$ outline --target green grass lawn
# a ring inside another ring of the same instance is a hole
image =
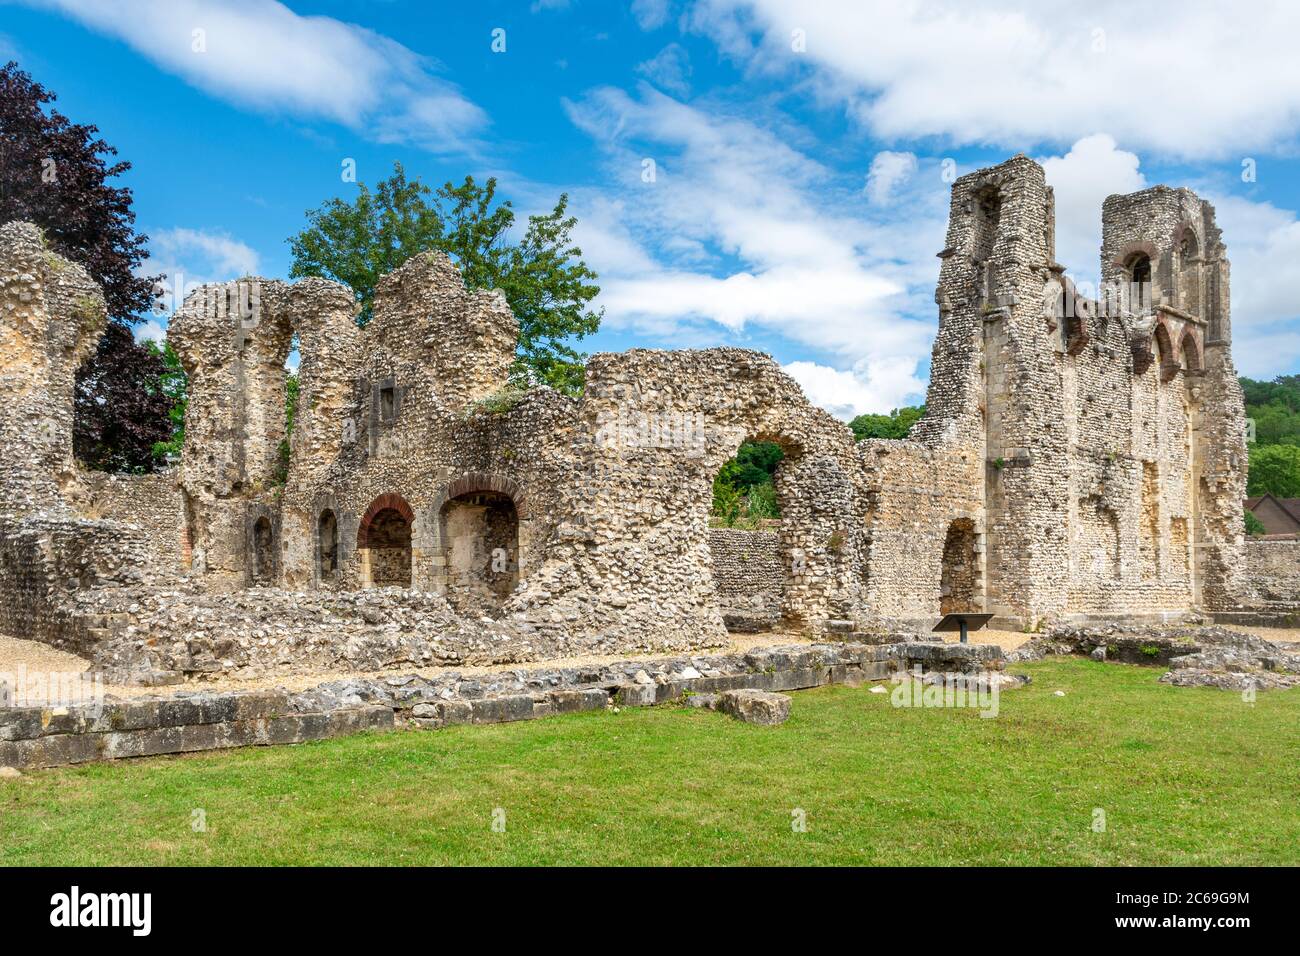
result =
[[[893,708],[888,695],[840,686],[796,693],[789,723],[774,729],[744,725],[720,714],[671,706],[486,726],[360,736],[293,747],[249,749],[42,771],[0,782],[0,863],[17,864],[1294,864],[1300,860],[1300,691],[1262,692],[1252,706],[1235,693],[1159,685],[1160,670],[1067,659],[1014,667],[1033,676],[1033,685],[1003,694],[997,719],[980,719],[974,711]],[[1093,832],[1094,807],[1106,811],[1106,832]],[[791,828],[793,809],[806,813],[806,833]],[[494,808],[505,810],[505,832],[492,830]],[[193,810],[206,815],[207,832],[193,831]]]

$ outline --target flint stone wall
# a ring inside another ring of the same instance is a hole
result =
[[[771,357],[738,348],[592,355],[580,399],[511,380],[519,328],[500,292],[469,291],[446,255],[418,255],[378,283],[371,323],[357,327],[355,295],[337,282],[246,279],[197,290],[170,321],[168,334],[191,379],[178,503],[165,493],[158,500],[186,526],[179,575],[164,521],[130,493],[107,496],[184,598],[173,614],[127,579],[77,589],[72,598],[104,616],[95,655],[113,666],[198,675],[233,668],[308,667],[328,658],[325,634],[280,640],[335,596],[368,591],[395,579],[390,542],[371,548],[370,524],[381,514],[400,514],[391,535],[409,539],[409,591],[419,619],[398,634],[366,620],[337,632],[335,659],[523,659],[555,653],[659,652],[721,645],[728,629],[712,562],[708,521],[713,477],[745,440],[775,441],[786,454],[774,476],[783,516],[777,539],[781,625],[813,636],[878,620],[931,624],[945,607],[990,611],[1008,625],[1100,615],[1181,617],[1199,608],[1240,612],[1252,603],[1239,513],[1246,471],[1243,401],[1231,361],[1227,256],[1212,208],[1189,191],[1158,187],[1105,202],[1102,275],[1124,280],[1144,255],[1154,270],[1150,301],[1113,307],[1076,297],[1055,254],[1055,200],[1037,163],[1022,155],[955,181],[936,297],[939,315],[925,416],[906,440],[855,442],[847,426],[812,405]],[[72,519],[92,513],[94,490],[71,461],[71,377],[103,328],[103,301],[84,272],[48,253],[31,225],[0,228],[0,374],[15,397],[0,410],[1,509],[16,519],[41,509]],[[218,639],[200,625],[210,596],[266,591],[230,623],[239,632]],[[489,543],[449,515],[476,495],[508,496]],[[284,360],[296,343],[302,359],[296,427],[284,462]],[[64,612],[50,605],[35,635],[63,641]],[[457,595],[455,612],[444,597],[464,579],[495,584]],[[405,584],[408,554],[395,563]]]
[[[139,529],[136,538],[152,555],[155,563],[177,574],[188,562],[188,547],[183,499],[178,481],[177,469],[170,468],[152,474],[138,475],[83,472],[82,479],[88,498],[84,506],[90,517],[123,523]]]
[[[713,580],[719,606],[730,630],[747,629],[757,630],[769,628],[779,623],[785,576],[779,532],[768,530],[742,530],[726,528],[712,528],[709,532],[709,549],[712,565]]]
[[[1248,581],[1262,605],[1290,605],[1300,611],[1300,540],[1270,540],[1247,539],[1246,549]]]

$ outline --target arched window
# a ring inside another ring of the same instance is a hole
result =
[[[318,525],[318,550],[320,581],[325,582],[333,581],[338,572],[338,531],[337,518],[332,510],[326,509],[320,515]]]
[[[1126,266],[1129,278],[1128,307],[1131,312],[1138,314],[1149,312],[1153,301],[1152,290],[1152,269],[1150,257],[1144,253],[1138,253],[1131,258]]]

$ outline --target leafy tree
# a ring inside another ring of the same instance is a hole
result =
[[[1248,495],[1259,495],[1270,493],[1277,497],[1288,498],[1300,497],[1300,446],[1280,445],[1252,445],[1249,450]]]
[[[135,345],[129,327],[111,322],[97,346],[96,360],[88,361],[78,373],[75,386],[73,443],[76,456],[90,468],[111,471],[149,471],[155,466],[154,447],[169,437],[173,427],[169,418],[174,402],[161,386],[167,369],[159,353]]]
[[[73,449],[91,468],[150,470],[153,466],[152,446],[170,433],[169,408],[159,397],[157,379],[148,377],[156,359],[124,329],[152,305],[155,279],[136,274],[146,256],[147,236],[135,233],[131,190],[111,183],[131,168],[129,163],[116,160],[117,151],[100,137],[94,125],[75,124],[50,106],[57,98],[11,61],[0,69],[0,223],[21,219],[40,225],[52,250],[82,265],[101,286],[116,331],[106,335],[77,377]]]
[[[434,191],[417,179],[408,180],[401,164],[372,191],[361,183],[352,202],[336,198],[307,213],[308,227],[289,240],[293,256],[291,277],[322,276],[342,282],[354,289],[361,307],[358,321],[364,325],[371,315],[377,281],[418,253],[432,249],[443,250],[457,261],[468,289],[501,289],[520,324],[518,355],[513,374],[517,384],[537,380],[575,394],[582,389],[584,356],[567,343],[597,331],[602,314],[588,308],[600,289],[571,238],[576,219],[567,214],[568,195],[561,195],[550,214],[530,216],[526,232],[518,243],[510,239],[516,216],[509,200],[497,202],[495,178],[481,185],[468,175],[459,187],[449,182]]]
[[[1243,509],[1244,524],[1246,533],[1252,536],[1259,536],[1266,533],[1266,529],[1262,522],[1249,510]]]
[[[714,482],[714,495],[713,514],[726,526],[755,523],[760,519],[780,517],[780,512],[774,484],[774,474],[777,466],[784,456],[780,446],[771,442],[744,442],[735,457],[724,464]]]
[[[925,413],[925,405],[894,408],[888,415],[874,414],[859,415],[849,423],[856,440],[860,441],[869,438],[901,439],[907,437],[911,428]]]
[[[151,451],[155,460],[163,464],[173,464],[179,461],[185,438],[185,413],[188,401],[188,378],[177,354],[168,343],[161,347],[153,341],[148,341],[143,345],[147,351],[158,357],[163,367],[158,387],[171,403],[168,416],[171,431],[168,440],[156,442]]]

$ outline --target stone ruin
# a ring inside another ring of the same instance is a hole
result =
[[[185,445],[179,467],[156,476],[107,476],[79,471],[71,450],[72,378],[104,327],[104,301],[84,270],[47,250],[37,228],[16,222],[0,229],[0,370],[7,399],[0,411],[0,631],[77,651],[116,679],[163,683],[192,677],[543,660],[573,654],[693,651],[725,644],[728,624],[816,636],[927,626],[949,610],[990,611],[1004,628],[1108,618],[1159,622],[1296,605],[1296,592],[1262,600],[1250,577],[1241,515],[1247,465],[1242,396],[1232,363],[1227,258],[1212,207],[1188,190],[1159,187],[1108,199],[1103,207],[1102,293],[1083,298],[1054,258],[1054,201],[1040,165],[1020,156],[956,180],[936,297],[939,315],[925,415],[907,440],[857,442],[844,424],[813,405],[768,355],[734,348],[593,355],[582,397],[510,385],[519,327],[500,292],[469,292],[445,254],[421,253],[379,283],[369,324],[358,327],[353,291],[332,281],[247,279],[199,288],[170,321],[168,336],[190,378]],[[779,443],[780,527],[745,540],[709,527],[713,477],[748,439]],[[286,358],[300,356],[295,426],[285,435]]]

